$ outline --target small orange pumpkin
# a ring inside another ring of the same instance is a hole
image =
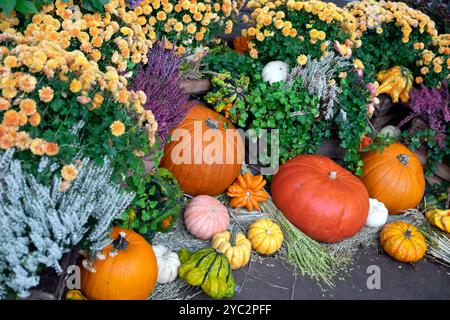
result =
[[[230,205],[234,208],[246,207],[248,211],[256,210],[260,210],[259,202],[265,201],[269,196],[267,192],[263,188],[266,183],[262,175],[258,176],[253,176],[247,172],[242,175],[239,175],[237,179],[228,189],[227,195],[231,197]]]
[[[157,261],[151,245],[140,235],[130,230],[114,227],[111,233],[111,238],[115,240],[109,245],[103,249],[101,253],[102,257],[95,260],[90,268],[82,267],[81,276],[81,290],[88,299],[99,300],[145,300],[152,292],[156,282],[158,272],[157,265]]]
[[[383,149],[382,154],[380,151],[374,152],[368,152],[362,155],[363,165],[362,169],[363,175],[361,178],[369,193],[370,197],[378,200],[384,203],[390,214],[398,214],[407,209],[414,208],[419,204],[423,196],[425,189],[425,180],[422,166],[418,158],[407,148],[399,143],[395,143]]]
[[[380,234],[380,242],[385,252],[394,259],[403,262],[415,262],[422,259],[427,249],[424,237],[416,227],[410,224],[400,221],[396,221],[385,226]]]

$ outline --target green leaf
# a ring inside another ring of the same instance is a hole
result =
[[[153,209],[158,205],[158,201],[151,201],[149,202],[149,206],[152,210]]]
[[[147,211],[143,211],[142,214],[141,218],[143,222],[144,221],[148,221],[150,220],[150,216],[148,212]]]
[[[30,14],[34,14],[38,12],[38,11],[35,5],[32,1],[26,0],[17,0],[16,9],[19,12],[25,15]]]
[[[5,13],[8,17],[10,16],[16,5],[17,1],[18,0],[2,0],[4,1],[0,1],[0,7]]]

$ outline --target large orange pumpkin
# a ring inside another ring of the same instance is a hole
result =
[[[378,151],[365,153],[362,157],[364,163],[362,168],[363,172],[362,181],[368,190],[370,197],[383,202],[391,214],[399,214],[403,210],[416,207],[420,202],[423,196],[425,189],[425,181],[422,166],[418,158],[406,147],[399,143],[395,143],[383,149],[382,154]]]
[[[81,290],[87,298],[97,300],[145,300],[152,292],[156,282],[158,272],[156,257],[150,244],[140,235],[130,230],[114,227],[111,234],[111,238],[115,239],[112,244],[106,247],[102,251],[102,259],[97,258],[89,270],[83,265],[81,275]]]
[[[172,141],[166,145],[161,165],[169,170],[174,174],[182,189],[186,193],[194,196],[202,194],[214,196],[219,194],[228,188],[237,177],[241,169],[244,156],[244,147],[242,139],[232,124],[224,117],[203,105],[197,104],[191,110],[182,122],[171,133]]]
[[[364,226],[368,215],[369,207],[369,197],[366,189],[359,179],[327,157],[319,155],[299,155],[280,166],[279,170],[273,178],[271,189],[273,199],[278,208],[282,211],[288,220],[313,239],[325,242],[338,242],[354,235]]]

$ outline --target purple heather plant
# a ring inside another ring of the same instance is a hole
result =
[[[130,3],[130,7],[133,9],[137,7],[143,0],[129,0],[128,2]]]
[[[182,75],[179,69],[181,64],[181,59],[175,55],[173,49],[169,50],[165,49],[164,41],[155,44],[148,54],[148,63],[139,67],[136,75],[131,85],[131,89],[136,90],[142,90],[147,96],[147,101],[144,108],[153,112],[158,123],[158,129],[157,134],[165,144],[169,131],[178,124],[179,124],[190,109],[191,105],[187,103],[189,95],[181,88]]]
[[[447,124],[450,120],[450,98],[447,81],[446,83],[445,81],[440,89],[434,88],[429,88],[422,85],[418,88],[413,89],[410,94],[409,108],[414,112],[399,123],[399,128],[412,119],[417,117],[426,122],[427,122],[431,129],[435,130],[438,133],[445,133],[447,128]]]

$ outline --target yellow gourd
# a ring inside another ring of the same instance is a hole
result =
[[[219,233],[214,235],[211,243],[211,247],[216,249],[226,255],[228,259],[233,270],[238,269],[248,264],[250,258],[251,252],[251,242],[247,239],[243,233],[238,231],[237,225],[234,225],[231,232],[227,231]]]
[[[450,209],[446,210],[443,210],[436,209],[429,211],[426,213],[426,217],[429,222],[441,230],[445,232],[450,233]]]
[[[397,103],[399,99],[404,103],[408,102],[409,98],[409,91],[411,90],[413,83],[413,75],[411,71],[407,68],[402,66],[396,66],[387,70],[383,70],[376,75],[377,80],[381,83],[376,92],[379,94],[385,93],[390,95],[394,103]]]
[[[251,244],[253,249],[257,252],[264,255],[269,255],[279,250],[282,244],[283,240],[283,234],[280,227],[276,223],[271,220],[267,219],[259,219],[250,225],[247,236]]]

